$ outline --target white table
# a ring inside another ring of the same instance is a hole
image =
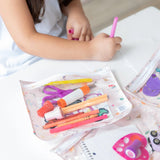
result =
[[[75,61],[62,61],[42,60],[30,66],[24,70],[18,72],[6,78],[0,80],[0,103],[1,109],[0,124],[1,128],[0,135],[0,159],[5,160],[22,160],[31,160],[35,159],[42,160],[58,160],[59,158],[50,153],[51,145],[47,142],[41,140],[36,137],[32,132],[32,127],[30,121],[23,98],[20,87],[19,80],[33,81],[37,81],[48,77],[54,74],[60,73],[92,71],[96,69],[100,68],[106,65],[106,64],[110,65],[118,81],[122,87],[129,83],[140,70],[149,59],[155,51],[160,45],[160,38],[159,34],[160,24],[160,12],[157,8],[150,7],[121,21],[118,24],[116,35],[119,35],[123,37],[123,46],[122,50],[118,53],[112,61],[108,62],[103,62]],[[111,27],[109,27],[100,32],[110,33]]]

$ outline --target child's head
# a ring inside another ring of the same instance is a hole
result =
[[[46,0],[26,0],[27,3],[32,16],[35,24],[41,22],[40,16],[43,16],[45,9],[45,2],[44,1]]]

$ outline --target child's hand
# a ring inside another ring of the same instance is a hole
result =
[[[67,36],[69,40],[74,40],[85,41],[89,41],[94,38],[93,37],[93,36],[89,22],[87,18],[84,14],[80,14],[76,13],[78,14],[70,15],[69,14],[68,19],[66,27],[67,32]]]
[[[111,59],[112,59],[112,58],[119,49],[120,51],[122,39],[120,37],[110,38],[109,35],[105,34],[106,33],[101,33],[92,40],[88,43],[90,43],[91,51],[91,56],[93,59],[94,60],[107,61]]]

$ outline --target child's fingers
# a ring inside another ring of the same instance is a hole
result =
[[[67,36],[68,40],[72,40],[72,34],[67,34]]]
[[[72,34],[72,38],[80,38],[81,32],[82,29],[80,28],[74,28],[74,33]]]
[[[85,41],[90,41],[91,40],[91,36],[87,35],[86,36]]]
[[[98,36],[106,38],[110,37],[109,36],[109,35],[105,33],[100,33]]]
[[[114,40],[115,38],[115,43],[118,44],[122,42],[122,38],[120,37],[115,37]]]
[[[116,49],[118,52],[121,48],[121,45],[120,44],[116,44]]]
[[[88,30],[88,33],[86,37],[86,41],[89,41],[93,39],[93,35],[91,30]]]
[[[88,29],[84,29],[81,34],[80,40],[83,41],[89,41],[93,39],[93,36],[91,31],[89,30],[91,29],[86,30]]]
[[[87,33],[87,28],[83,28],[81,31],[81,34],[79,40],[81,41],[85,41]]]
[[[94,36],[92,32],[91,33],[91,37],[90,35],[91,41],[94,37]]]

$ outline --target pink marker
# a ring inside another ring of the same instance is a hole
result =
[[[79,126],[88,124],[94,122],[108,118],[108,116],[107,115],[103,115],[101,116],[100,116],[86,120],[71,124],[70,124],[63,126],[51,129],[50,128],[50,132],[51,134],[56,133],[62,131],[63,131],[77,127],[79,127]]]
[[[115,17],[113,23],[111,32],[110,37],[113,38],[114,37],[117,24],[118,20],[118,17]]]

